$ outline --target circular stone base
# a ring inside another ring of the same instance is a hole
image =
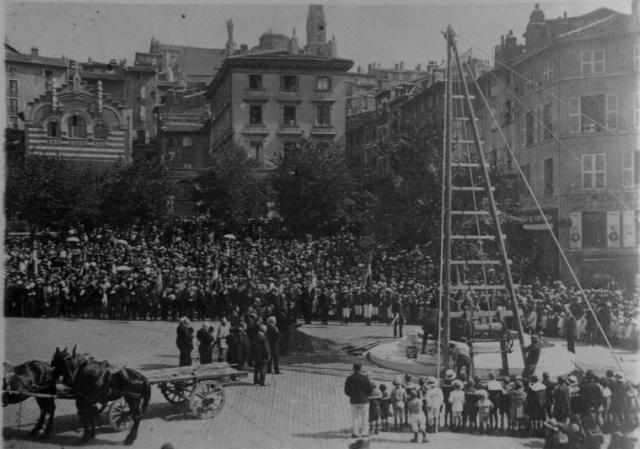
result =
[[[410,341],[415,343],[419,352],[421,348],[421,342],[413,333],[404,338],[385,344],[378,345],[370,350],[368,354],[370,360],[380,366],[400,372],[426,376],[437,376],[437,354],[432,354],[434,341],[429,341],[427,354],[419,354],[416,359],[406,357],[406,349]],[[542,348],[540,358],[535,373],[541,378],[543,372],[548,372],[551,377],[568,374],[576,369],[574,362],[574,354],[568,351],[563,347],[552,344]],[[484,378],[490,373],[499,374],[502,368],[502,361],[499,341],[493,341],[489,342],[484,341],[474,343],[474,374]],[[515,339],[513,349],[508,355],[509,372],[513,375],[522,373],[524,366],[519,341]],[[529,336],[525,334],[525,345],[531,344]],[[464,345],[464,343],[451,341],[455,345]]]

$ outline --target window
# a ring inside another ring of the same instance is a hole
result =
[[[603,248],[607,246],[607,233],[606,220],[607,212],[582,212],[582,241],[583,247],[596,248]]]
[[[9,101],[9,114],[17,114],[18,112],[18,100],[15,98],[10,98]]]
[[[533,71],[528,71],[526,74],[526,87],[525,89],[527,93],[530,92],[534,91],[536,87],[535,83],[533,80]]]
[[[316,108],[316,125],[321,126],[331,126],[330,109],[330,105],[317,105]]]
[[[610,94],[606,96],[606,127],[609,129],[617,129],[618,125],[617,117],[618,115],[618,96],[614,94]]]
[[[136,133],[136,141],[141,143],[145,143],[146,139],[146,131],[144,130],[137,130]]]
[[[605,158],[605,154],[587,154],[582,156],[582,185],[583,189],[598,189],[606,187]]]
[[[640,45],[636,45],[633,49],[633,69],[636,70],[640,70]]]
[[[551,103],[543,106],[543,121],[544,127],[543,134],[544,140],[553,138],[554,125],[553,120],[553,104]]]
[[[18,71],[16,66],[8,66],[8,69],[9,75],[13,76],[17,75]]]
[[[544,82],[548,82],[552,81],[553,77],[553,66],[551,61],[549,60],[545,60],[544,65],[543,76],[543,80]]]
[[[254,74],[253,75],[249,75],[249,89],[261,89],[263,88],[262,75],[258,75]]]
[[[13,96],[17,96],[18,94],[18,81],[16,80],[9,80],[9,95]]]
[[[544,159],[544,193],[549,195],[554,193],[554,168],[553,159]]]
[[[581,132],[596,132],[601,131],[601,127],[604,122],[605,116],[605,103],[606,99],[604,95],[599,95],[595,96],[580,97],[580,106],[582,117]]]
[[[623,153],[623,188],[631,188],[635,186],[635,182],[634,151],[627,151]]]
[[[533,112],[528,112],[526,115],[526,144],[529,145],[534,143],[534,116]]]
[[[581,56],[581,74],[585,75],[586,74],[604,73],[605,61],[605,57],[604,50],[595,50],[591,51],[582,51]]]
[[[298,76],[294,75],[282,75],[280,79],[280,86],[281,90],[297,90],[298,88]]]
[[[47,136],[56,138],[61,136],[60,127],[59,122],[55,119],[53,119],[48,122],[47,127]]]
[[[290,126],[295,126],[296,124],[296,106],[294,105],[287,105],[283,106],[283,125]]]
[[[9,120],[9,127],[12,129],[18,129],[18,122],[17,117],[10,117]]]
[[[316,79],[316,89],[320,91],[327,91],[331,89],[331,78],[327,76],[318,76]]]
[[[251,141],[250,144],[251,151],[249,155],[249,157],[253,159],[260,164],[264,163],[263,162],[263,153],[262,142],[258,141]]]
[[[192,147],[193,145],[193,140],[191,136],[183,136],[182,141],[182,147]]]
[[[569,103],[569,133],[576,133],[580,132],[581,128],[581,109],[580,98],[570,98]]]
[[[635,92],[634,94],[633,107],[634,108],[633,119],[634,127],[636,128],[640,128],[640,92]]]
[[[76,115],[71,117],[68,121],[68,136],[72,138],[86,138],[87,134],[86,121],[80,116]]]
[[[250,124],[254,125],[258,124],[262,124],[262,106],[260,105],[250,105],[249,109],[250,123]]]
[[[94,135],[94,139],[99,139],[106,140],[108,137],[108,130],[105,124],[98,124],[94,126],[93,135]]]

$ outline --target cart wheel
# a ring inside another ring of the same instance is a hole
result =
[[[127,403],[123,397],[110,403],[108,411],[108,416],[109,422],[112,428],[117,431],[125,431],[131,428],[133,424],[133,420],[131,416],[131,411]]]
[[[194,381],[186,381],[182,382],[168,383],[163,383],[159,385],[162,394],[169,403],[175,404],[179,404],[188,401],[189,396],[195,385]]]
[[[221,385],[213,381],[205,381],[197,384],[192,393],[189,400],[189,405],[192,411],[202,419],[212,419],[221,411],[225,403],[225,393]]]

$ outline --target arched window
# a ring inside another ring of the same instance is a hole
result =
[[[50,137],[60,137],[61,135],[60,129],[60,125],[56,119],[53,119],[48,122],[47,127],[47,136]]]
[[[85,120],[79,115],[76,115],[71,117],[68,121],[68,136],[72,138],[86,138],[87,134],[87,128]]]
[[[101,139],[106,140],[108,137],[108,130],[107,126],[101,123],[94,125],[94,132],[93,130],[94,138],[95,139]]]

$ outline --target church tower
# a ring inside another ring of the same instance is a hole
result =
[[[323,49],[326,43],[326,23],[323,9],[323,5],[310,5],[309,8],[307,20],[307,44],[305,47],[305,52],[312,55],[325,56]]]

